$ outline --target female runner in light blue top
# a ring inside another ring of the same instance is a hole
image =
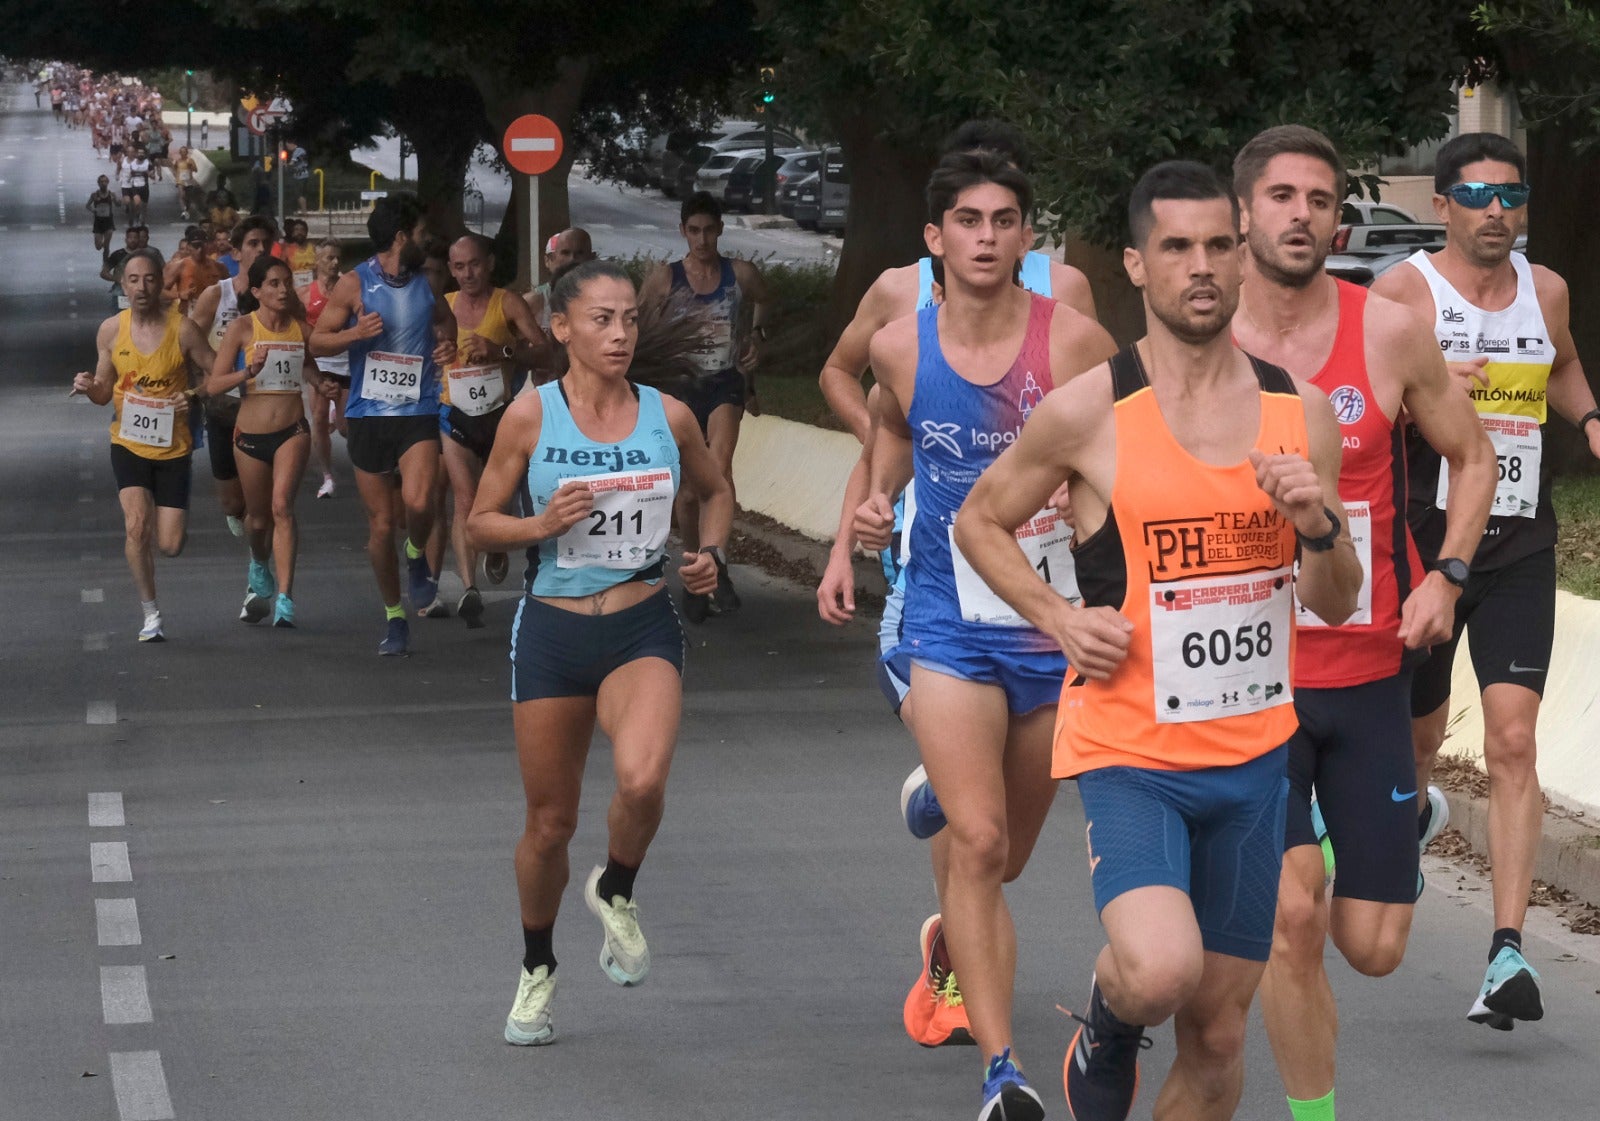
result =
[[[468,523],[469,537],[482,552],[527,548],[526,593],[518,609],[512,640],[514,726],[527,803],[526,825],[515,855],[525,949],[519,991],[503,1033],[510,1044],[537,1045],[552,1040],[553,926],[569,873],[567,847],[575,829],[585,759],[596,721],[612,742],[617,783],[608,814],[608,863],[592,869],[583,898],[605,929],[599,963],[612,981],[627,986],[644,980],[650,960],[633,899],[633,880],[659,824],[681,711],[682,629],[662,579],[672,505],[680,479],[700,498],[702,549],[683,557],[679,577],[691,594],[713,590],[733,511],[732,493],[687,406],[627,379],[638,338],[637,293],[624,271],[599,260],[578,266],[555,281],[550,298],[552,334],[569,354],[567,374],[510,404],[501,423]],[[504,512],[518,494],[526,517]]]

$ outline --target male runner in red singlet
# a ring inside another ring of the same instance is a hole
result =
[[[1429,646],[1449,639],[1459,590],[1440,571],[1424,572],[1405,522],[1406,484],[1402,409],[1449,463],[1453,480],[1446,545],[1449,556],[1468,551],[1483,531],[1496,474],[1493,451],[1464,395],[1452,384],[1431,332],[1409,309],[1328,275],[1323,268],[1346,193],[1345,165],[1331,141],[1311,128],[1289,124],[1266,130],[1245,145],[1234,161],[1234,188],[1240,199],[1248,248],[1240,309],[1231,326],[1238,345],[1329,395],[1344,445],[1339,489],[1365,575],[1355,614],[1343,626],[1331,627],[1302,609],[1293,680],[1299,729],[1289,743],[1290,792],[1273,948],[1261,989],[1266,1023],[1294,1121],[1333,1121],[1337,1014],[1323,959],[1328,933],[1354,969],[1371,977],[1392,973],[1403,957],[1421,880],[1417,870],[1416,789],[1410,726],[1411,670]],[[1331,908],[1326,895],[1321,835],[1329,834],[1337,869]]]

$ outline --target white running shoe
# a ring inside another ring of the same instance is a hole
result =
[[[138,641],[142,643],[147,642],[165,642],[161,616],[159,612],[154,612],[144,616],[143,626],[138,636]]]
[[[244,524],[241,518],[226,514],[225,519],[229,531],[235,538],[242,538],[244,535]]]
[[[548,966],[541,965],[531,973],[523,967],[515,1003],[506,1021],[504,1037],[508,1043],[520,1046],[539,1046],[551,1043],[554,1036],[551,1009],[556,982]]]
[[[599,958],[600,965],[610,979],[617,984],[627,986],[636,985],[642,982],[649,970],[650,958],[648,947],[639,925],[636,901],[614,897],[609,903],[601,900],[597,888],[604,869],[597,865],[588,876],[584,891],[584,898],[589,910],[601,920],[605,935]]]
[[[323,481],[316,493],[316,498],[321,499],[333,496],[335,492],[335,481],[331,475],[325,475]]]

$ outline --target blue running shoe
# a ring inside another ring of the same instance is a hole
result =
[[[1485,1024],[1498,1030],[1513,1031],[1515,1020],[1534,1021],[1542,1019],[1544,1013],[1538,981],[1540,977],[1515,947],[1504,946],[1488,966],[1482,988],[1468,1016],[1469,1021]]]
[[[1138,1053],[1153,1044],[1143,1033],[1143,1028],[1122,1024],[1112,1017],[1095,980],[1092,985],[1088,1008],[1085,1017],[1068,1012],[1080,1025],[1065,1058],[1064,1083],[1069,1112],[1075,1121],[1125,1121],[1136,1098],[1139,1080]]]
[[[983,1103],[977,1121],[1043,1121],[1044,1112],[1041,1099],[1012,1061],[1009,1047],[990,1060],[982,1090]]]
[[[1314,797],[1311,803],[1311,818],[1314,834],[1318,841],[1323,855],[1325,876],[1325,886],[1332,883],[1335,875],[1335,856],[1324,818],[1318,802]]]
[[[294,605],[289,595],[280,593],[277,597],[272,626],[280,628],[295,629],[295,618]]]
[[[1426,799],[1429,810],[1425,825],[1419,822],[1419,855],[1425,851],[1429,845],[1448,825],[1450,814],[1449,802],[1443,791],[1437,785],[1430,785],[1426,792]],[[1419,900],[1424,888],[1424,876],[1419,868],[1417,880],[1417,897]],[[1510,1030],[1509,1025],[1502,1030]]]
[[[946,827],[947,819],[929,782],[924,765],[920,765],[909,774],[902,787],[900,803],[902,815],[910,832],[919,839],[929,839]]]
[[[433,604],[437,597],[438,587],[437,580],[431,572],[425,556],[421,556],[407,559],[410,597],[414,608],[420,610]]]
[[[408,656],[409,626],[404,618],[388,620],[385,639],[380,642],[378,652],[380,656]]]

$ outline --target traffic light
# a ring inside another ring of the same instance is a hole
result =
[[[762,88],[760,99],[762,109],[773,105],[776,99],[776,95],[774,90],[776,71],[775,67],[763,65],[760,69],[760,80]]]

